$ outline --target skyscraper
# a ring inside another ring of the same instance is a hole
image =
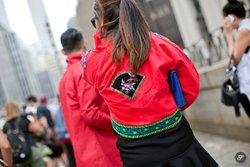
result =
[[[32,73],[32,69],[30,69],[29,62],[29,53],[25,52],[25,48],[21,45],[22,41],[16,36],[14,32],[11,31],[8,21],[7,14],[6,16],[4,5],[2,0],[0,0],[0,13],[1,11],[0,20],[0,68],[1,66],[0,75],[0,108],[7,100],[14,100],[18,102],[23,102],[27,95],[34,94],[39,95],[39,89],[37,89],[37,85],[35,77]]]
[[[48,98],[52,98],[56,96],[54,92],[55,88],[53,86],[50,74],[49,75],[48,71],[41,71],[36,74],[40,84],[41,89],[43,94],[42,95],[47,97]],[[47,82],[44,82],[45,81]]]
[[[56,47],[54,39],[49,21],[45,8],[43,1],[44,0],[27,0],[30,10],[35,27],[38,35],[39,39],[37,50],[38,57],[39,56],[43,56],[43,58],[46,62],[46,67],[43,67],[42,71],[43,70],[48,70],[52,77],[54,85],[53,87],[56,87],[60,78],[61,72],[61,64],[59,58],[59,53]]]
[[[4,0],[0,0],[0,25],[3,27],[1,28],[10,29],[9,20],[8,22],[7,15],[5,9],[5,7],[3,1]]]

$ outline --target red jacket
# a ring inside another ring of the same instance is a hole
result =
[[[180,82],[187,104],[182,108],[183,110],[191,105],[199,94],[199,75],[192,63],[182,51],[174,44],[161,35],[154,33],[150,33],[151,43],[152,47],[149,53],[148,58],[138,71],[138,73],[134,79],[129,79],[131,74],[129,72],[130,70],[128,54],[124,56],[122,64],[112,63],[112,43],[106,39],[101,39],[101,33],[96,33],[95,38],[96,47],[83,57],[84,79],[95,86],[103,97],[111,112],[114,120],[119,123],[125,125],[146,125],[154,123],[174,113],[177,109],[173,96],[172,96],[168,82],[168,74],[170,70],[176,70],[178,74],[178,78]]]
[[[109,110],[104,103],[103,99],[97,92],[95,88],[90,85],[82,79],[82,68],[80,62],[82,55],[70,54],[67,59],[68,66],[66,70],[61,79],[59,87],[59,95],[63,113],[67,129],[70,135],[71,141],[72,142],[75,154],[77,166],[80,167],[117,167],[122,166],[119,153],[116,147],[116,143],[117,137],[115,133],[112,128],[110,118]]]

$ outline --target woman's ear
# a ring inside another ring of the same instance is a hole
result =
[[[101,31],[104,24],[104,20],[105,19],[101,18],[97,20],[96,19],[97,31]]]

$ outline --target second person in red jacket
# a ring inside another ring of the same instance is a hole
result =
[[[67,68],[62,77],[59,87],[59,95],[64,118],[65,120],[66,126],[70,136],[74,150],[76,161],[78,167],[120,167],[121,163],[120,156],[115,144],[117,139],[117,137],[112,128],[109,111],[102,98],[94,87],[89,84],[82,79],[82,67],[80,63],[84,49],[84,40],[82,34],[75,29],[69,29],[61,35],[61,43],[63,47],[63,52],[67,57]]]

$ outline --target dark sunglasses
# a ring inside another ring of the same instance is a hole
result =
[[[97,17],[96,16],[94,17],[90,20],[92,24],[93,27],[96,28],[96,24],[95,20],[97,20]]]

